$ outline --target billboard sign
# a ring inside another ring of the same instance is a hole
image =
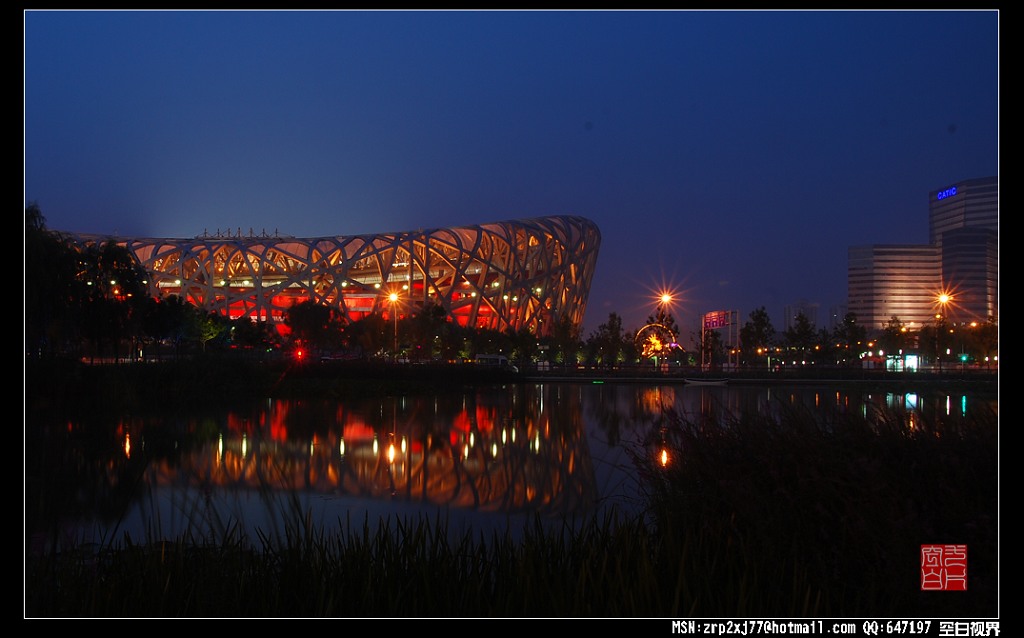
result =
[[[715,329],[728,326],[732,323],[731,318],[735,311],[715,311],[713,312],[705,313],[703,316],[703,327],[705,330],[710,329]]]

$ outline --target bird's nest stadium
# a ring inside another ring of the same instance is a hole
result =
[[[552,216],[467,226],[391,233],[311,238],[230,233],[184,239],[129,238],[79,234],[64,234],[80,246],[113,242],[126,248],[148,274],[150,289],[155,298],[176,295],[202,309],[231,317],[283,324],[288,309],[298,302],[312,301],[335,308],[350,323],[377,312],[387,318],[414,314],[427,303],[440,306],[450,320],[468,328],[520,331],[524,328],[540,336],[549,336],[558,324],[569,320],[575,328],[581,327],[600,246],[600,230],[591,220],[576,216]]]

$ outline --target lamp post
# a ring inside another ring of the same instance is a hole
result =
[[[397,359],[398,350],[397,327],[398,316],[397,309],[397,303],[399,299],[399,295],[395,292],[391,292],[389,295],[389,300],[391,305],[391,309],[394,319],[394,339],[393,356]]]
[[[973,321],[961,328],[960,338],[961,346],[960,361],[961,359],[961,373],[965,373],[966,365],[970,357],[971,353],[976,352],[977,344],[977,331],[978,325],[977,321]]]
[[[666,343],[662,343],[659,352],[664,351],[662,359],[667,371],[667,367],[670,357],[671,349],[677,340],[677,336],[670,326],[668,321],[674,300],[673,293],[667,290],[663,290],[659,295],[657,299],[657,311],[655,317],[656,322],[662,325],[666,328],[666,332],[671,335],[671,339]],[[655,366],[659,371],[658,362],[657,357],[655,357]]]
[[[936,315],[936,332],[935,339],[936,361],[938,368],[938,372],[942,371],[939,334],[941,330],[945,328],[946,312],[947,305],[952,301],[953,297],[949,293],[942,292],[935,298],[940,311]]]
[[[767,348],[763,348],[759,347],[756,351],[758,356],[762,355],[762,354],[766,356],[767,360],[767,367],[770,373],[771,369],[771,357],[770,352]]]

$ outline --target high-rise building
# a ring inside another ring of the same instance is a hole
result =
[[[784,311],[784,326],[787,331],[793,328],[796,318],[799,314],[803,314],[812,326],[818,327],[818,316],[819,304],[810,302],[806,300],[801,300],[794,304],[785,306]]]
[[[866,327],[869,331],[881,330],[894,316],[910,329],[917,329],[934,318],[936,296],[940,288],[940,256],[938,247],[928,245],[868,245],[848,248],[848,309],[856,315],[858,324]]]
[[[998,315],[998,177],[989,177],[962,181],[929,194],[929,212],[930,242],[941,249],[942,290],[951,295],[952,300],[946,308],[947,318],[956,323],[987,320]]]
[[[843,324],[849,311],[847,303],[841,303],[829,307],[827,327],[829,331],[834,331],[839,326]]]
[[[943,285],[952,298],[947,314],[948,318],[955,323],[983,322],[998,316],[998,241],[996,232],[985,228],[962,228],[949,231],[943,234],[942,263]]]
[[[936,312],[941,310],[954,324],[998,318],[998,176],[964,180],[929,192],[929,245],[871,245],[850,247],[848,255],[848,307],[857,317],[858,322],[871,330],[881,330],[894,316],[910,329],[917,329],[935,320]],[[943,293],[950,295],[950,302],[939,307],[938,296]]]
[[[998,177],[993,177],[964,180],[931,192],[929,196],[929,243],[941,248],[943,244],[943,235],[948,231],[964,228],[982,228],[998,232]]]

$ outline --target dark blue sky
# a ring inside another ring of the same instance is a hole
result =
[[[603,240],[583,337],[617,311],[628,328],[638,328],[654,310],[654,290],[668,285],[680,296],[673,315],[689,331],[704,311],[738,310],[741,322],[762,305],[780,330],[785,306],[804,300],[820,304],[823,322],[830,306],[846,301],[847,248],[853,244],[926,244],[928,192],[965,179],[999,174],[999,12],[998,11],[836,11],[326,12],[32,11],[25,13],[25,203],[38,202],[50,229],[151,237],[186,237],[227,229],[313,237],[421,229],[560,214],[584,215],[599,224]]]

